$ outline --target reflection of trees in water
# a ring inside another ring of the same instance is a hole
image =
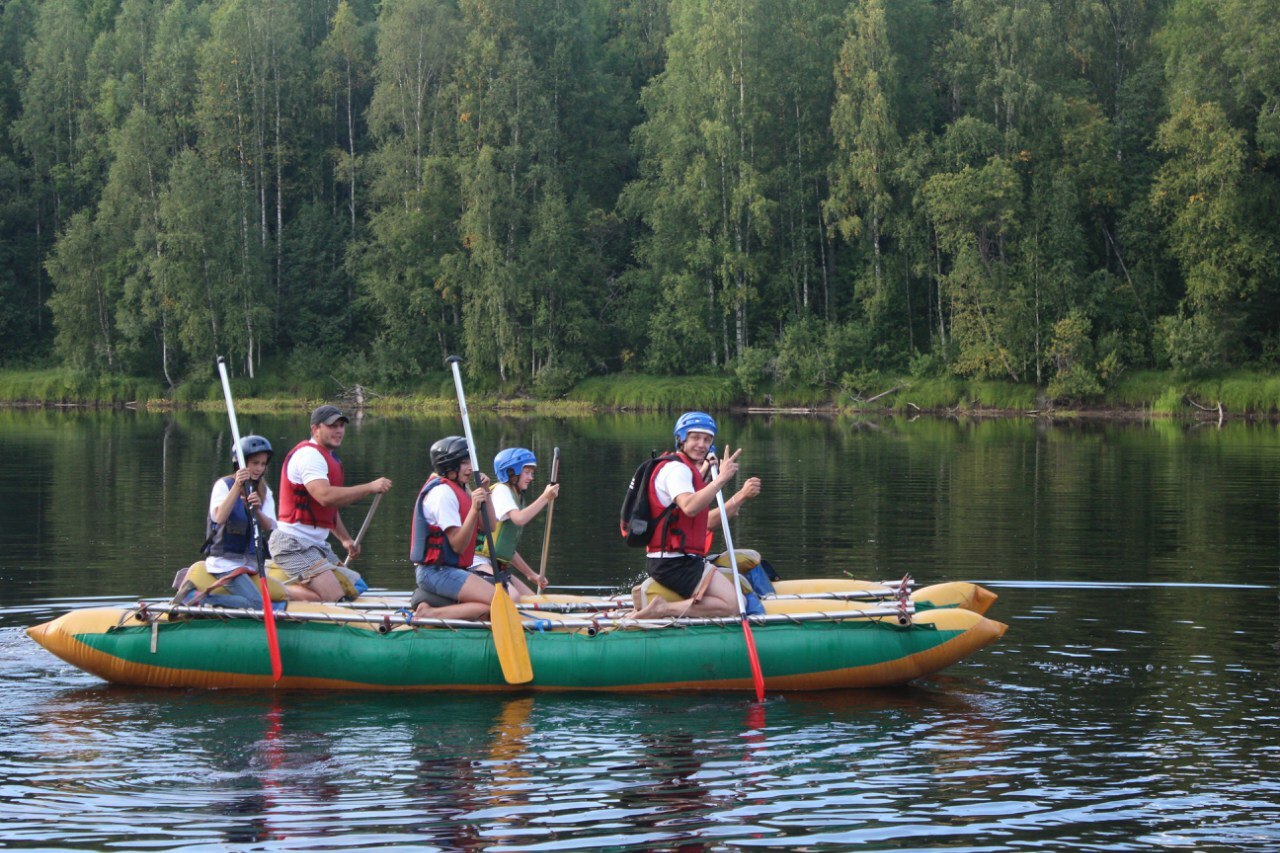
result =
[[[259,842],[318,835],[326,831],[324,821],[307,821],[307,813],[323,814],[325,805],[339,801],[343,789],[322,769],[331,759],[332,732],[314,728],[305,708],[294,703],[285,708],[278,693],[244,697],[243,712],[212,716],[205,724],[217,730],[200,742],[210,765],[232,775],[237,784],[247,788],[227,800],[210,803],[209,810],[234,819],[224,835],[226,841],[234,843]]]
[[[729,740],[719,735],[730,734],[724,731],[695,733],[686,724],[668,725],[640,732],[637,736],[638,758],[630,770],[650,776],[647,780],[624,788],[617,795],[617,802],[633,814],[628,823],[634,826],[677,837],[655,844],[655,848],[693,853],[710,849],[713,843],[697,838],[710,822],[711,815],[721,808],[732,804],[732,800],[715,795],[700,778],[707,758],[723,763],[725,745]],[[723,730],[723,722],[715,728]]]
[[[148,836],[170,838],[175,826],[183,833],[205,833],[205,837],[231,843],[257,843],[282,837],[270,824],[276,806],[273,777],[283,760],[281,709],[276,704],[265,706],[261,696],[208,692],[198,697],[183,692],[101,686],[58,693],[32,710],[31,728],[47,746],[38,759],[55,769],[40,787],[73,790],[110,798],[105,802],[89,800],[79,814],[62,816],[56,837],[65,840],[87,832],[95,837],[117,821],[128,821],[130,838],[141,847]],[[176,798],[182,805],[178,811],[171,805]]]
[[[100,688],[85,691],[73,702],[63,692],[38,723],[56,748],[47,762],[83,763],[90,775],[108,763],[130,767],[136,775],[113,780],[111,794],[136,795],[131,818],[152,822],[162,838],[178,832],[223,845],[262,845],[288,839],[368,833],[406,843],[472,852],[498,844],[583,844],[598,836],[602,848],[640,838],[649,849],[704,851],[751,832],[770,837],[800,832],[817,807],[829,826],[858,826],[879,818],[844,797],[851,794],[922,808],[988,789],[993,781],[980,772],[982,750],[1005,746],[991,719],[1008,716],[997,697],[949,686],[939,690],[855,691],[772,698],[763,707],[734,696],[413,696],[215,691],[201,693]],[[77,775],[73,766],[58,773],[68,782]],[[884,773],[902,780],[886,788]]]
[[[520,764],[528,735],[533,732],[527,721],[534,705],[532,697],[505,701],[488,733],[488,741],[469,739],[468,733],[478,730],[467,719],[476,707],[491,708],[491,703],[481,700],[457,707],[459,714],[433,714],[434,724],[416,723],[412,730],[410,751],[417,770],[408,791],[411,800],[422,812],[424,819],[419,828],[423,840],[462,851],[482,850],[492,844],[490,818],[484,812],[512,810],[528,803],[523,793],[525,773]],[[514,823],[514,817],[498,815],[498,820]]]

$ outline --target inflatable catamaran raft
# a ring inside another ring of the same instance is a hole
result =
[[[292,601],[274,613],[281,677],[274,680],[262,611],[159,603],[77,610],[27,630],[33,640],[70,664],[114,684],[173,688],[287,688],[383,691],[473,691],[554,690],[635,691],[752,690],[753,684],[739,617],[638,620],[627,615],[619,599],[546,594],[519,603],[521,635],[527,646],[533,679],[518,685],[505,680],[490,622],[412,618],[406,596],[363,597],[339,606]],[[898,685],[940,671],[1001,638],[1007,626],[983,616],[997,596],[972,583],[947,583],[912,590],[910,583],[834,579],[779,581],[763,600],[764,613],[749,617],[768,692]]]

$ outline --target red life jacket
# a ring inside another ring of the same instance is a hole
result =
[[[708,529],[709,506],[693,517],[686,516],[676,505],[667,515],[666,519],[658,525],[645,550],[650,553],[663,551],[704,556],[708,553],[711,539]],[[697,467],[681,452],[676,454],[676,458],[659,464],[654,470],[648,485],[648,496],[652,516],[656,517],[664,508],[657,495],[656,480],[663,467],[669,464],[683,464],[691,470],[694,492],[699,491],[707,485]]]
[[[436,525],[429,523],[424,514],[422,504],[428,492],[442,484],[448,485],[454,493],[459,505],[459,518],[464,521],[471,509],[472,499],[469,493],[455,482],[433,475],[422,487],[414,504],[411,533],[411,561],[416,564],[449,566],[468,569],[474,561],[476,546],[476,536],[474,532],[466,549],[461,553],[456,553],[450,544],[445,530]]]
[[[336,527],[337,507],[325,507],[314,499],[303,484],[290,481],[287,473],[289,461],[299,449],[309,446],[318,449],[328,465],[328,481],[331,486],[340,487],[344,484],[343,470],[340,462],[327,448],[310,440],[304,440],[291,449],[281,468],[279,521],[309,525],[332,530]]]

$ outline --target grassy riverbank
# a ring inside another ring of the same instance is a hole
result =
[[[843,389],[760,386],[745,394],[734,376],[661,377],[636,374],[588,378],[554,401],[538,399],[514,388],[473,381],[468,388],[469,404],[474,407],[561,414],[601,410],[752,409],[961,413],[1118,414],[1152,416],[1275,416],[1280,413],[1280,373],[1240,370],[1194,375],[1165,371],[1142,371],[1124,375],[1105,393],[1083,400],[1049,400],[1037,386],[956,378],[885,377],[868,381],[865,389]],[[33,370],[0,370],[0,404],[19,405],[147,408],[217,408],[223,405],[219,383],[186,383],[168,391],[158,380],[128,377],[96,377],[59,367]],[[334,379],[299,379],[277,374],[232,380],[237,405],[247,412],[284,411],[315,402],[362,394],[368,409],[405,413],[447,411],[456,407],[451,377],[443,372],[423,378],[414,388],[342,388]]]

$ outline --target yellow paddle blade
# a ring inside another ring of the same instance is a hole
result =
[[[495,586],[491,610],[491,620],[494,643],[505,680],[512,684],[522,684],[532,680],[533,674],[526,638],[520,615],[504,587],[499,583]]]

